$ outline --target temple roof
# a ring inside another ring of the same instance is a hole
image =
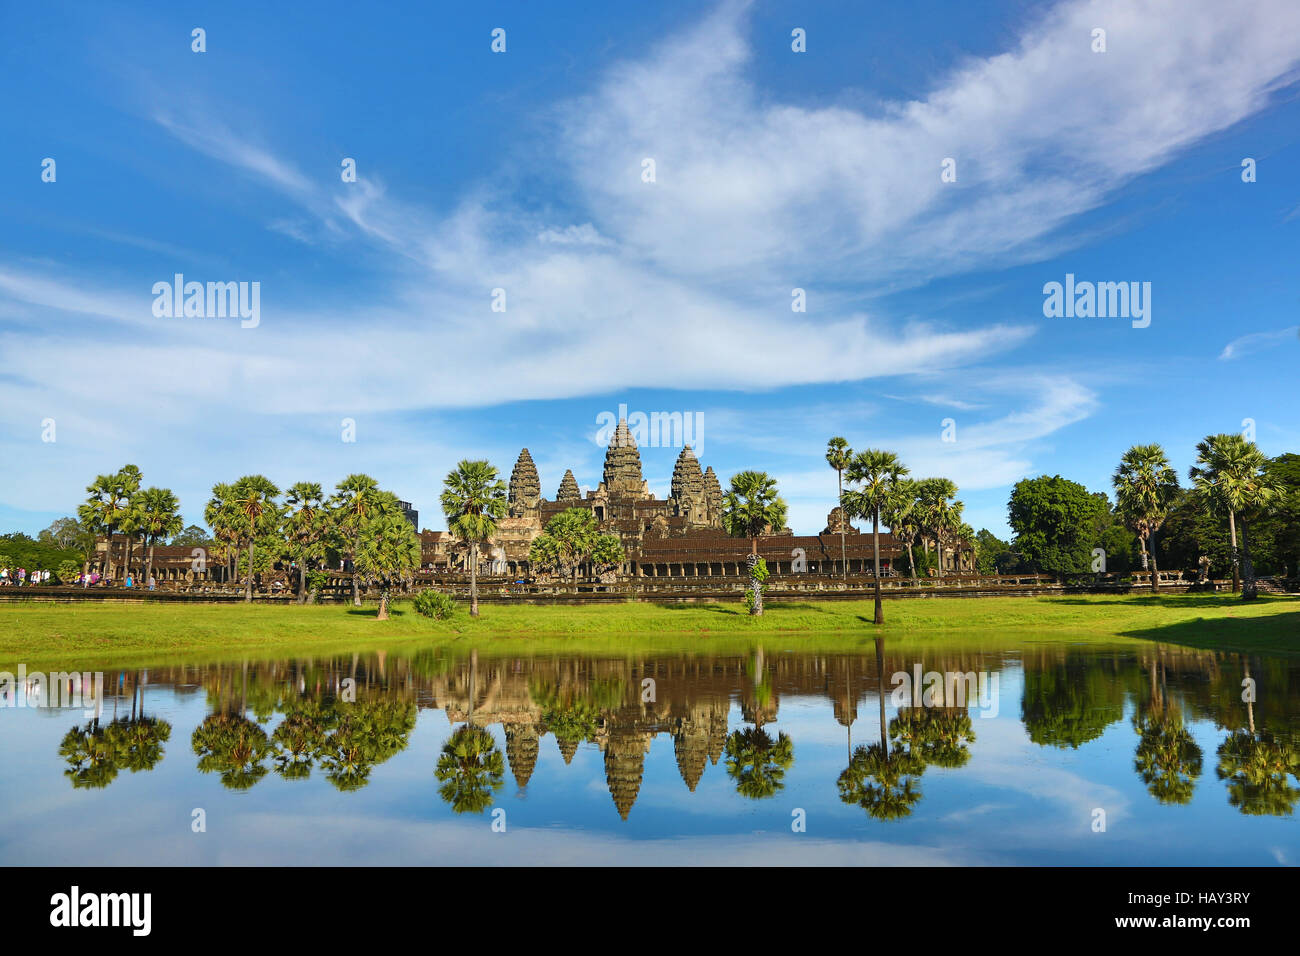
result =
[[[606,490],[611,493],[625,492],[635,494],[642,493],[644,485],[641,462],[639,451],[625,419],[620,419],[619,423],[606,451],[603,478]]]
[[[556,500],[562,502],[581,500],[581,493],[571,470],[566,470],[556,495]]]
[[[527,448],[523,448],[520,453],[511,474],[508,491],[508,502],[513,513],[518,507],[533,507],[540,498],[540,481],[537,469]]]

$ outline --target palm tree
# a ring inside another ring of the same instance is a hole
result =
[[[479,543],[487,541],[496,533],[497,522],[507,514],[507,486],[498,476],[498,471],[485,460],[462,460],[445,478],[441,504],[451,533],[469,544],[469,557],[471,581],[471,617],[478,617],[477,572]]]
[[[937,577],[943,579],[944,546],[949,536],[961,527],[963,504],[954,500],[958,490],[955,483],[945,478],[928,478],[920,481],[917,488],[923,532],[931,535],[936,544],[937,558]]]
[[[367,582],[377,580],[381,583],[380,602],[376,620],[387,620],[389,616],[389,588],[395,582],[408,581],[415,570],[419,569],[421,554],[420,540],[392,493],[380,493],[375,511],[366,522],[356,552],[355,574],[365,575]]]
[[[1284,496],[1284,490],[1277,480],[1263,471],[1267,460],[1254,443],[1237,434],[1228,433],[1209,436],[1197,445],[1197,464],[1191,468],[1189,474],[1197,490],[1210,505],[1224,510],[1228,513],[1232,553],[1234,591],[1241,587],[1243,600],[1251,600],[1257,596],[1246,534],[1245,510],[1254,509],[1267,509],[1277,504]],[[1239,560],[1236,520],[1242,514],[1242,554]],[[1244,567],[1246,583],[1242,586],[1241,571]]]
[[[156,543],[180,533],[184,521],[179,513],[179,501],[169,489],[151,487],[137,493],[133,501],[137,515],[137,526],[148,548],[147,566],[144,580],[146,584],[152,575]]]
[[[777,494],[777,482],[762,471],[742,471],[731,479],[730,487],[724,496],[723,524],[729,535],[736,537],[750,537],[751,551],[748,561],[750,571],[752,599],[750,613],[757,616],[763,614],[759,560],[757,550],[757,538],[767,530],[780,531],[784,526],[787,513],[786,502]]]
[[[307,566],[310,560],[323,558],[325,544],[330,534],[329,513],[324,506],[324,496],[322,487],[319,483],[299,482],[291,486],[286,493],[287,510],[284,519],[283,532],[299,570],[298,604],[305,603],[307,596],[306,584]]]
[[[848,520],[844,507],[843,476],[844,471],[850,464],[853,454],[844,437],[835,436],[829,440],[825,458],[830,467],[836,471],[838,488],[837,503],[841,510],[841,541],[843,577],[847,584],[846,531]]]
[[[379,494],[378,484],[373,478],[363,474],[352,474],[337,484],[335,494],[331,500],[334,522],[343,537],[346,557],[353,564],[352,583],[353,606],[360,607],[359,578],[355,568],[356,553],[359,546],[361,531],[376,507]]]
[[[233,499],[239,518],[238,524],[247,548],[248,572],[245,588],[245,602],[252,602],[255,539],[266,533],[269,527],[277,526],[279,513],[275,499],[280,493],[278,487],[262,475],[252,475],[241,478],[235,483]]]
[[[128,463],[119,471],[115,477],[126,499],[118,525],[119,530],[125,533],[126,541],[125,571],[122,577],[122,586],[125,587],[126,579],[130,573],[133,544],[139,533],[139,517],[138,504],[135,497],[140,488],[142,477],[139,467]]]
[[[212,489],[212,496],[205,507],[204,519],[212,532],[226,566],[224,577],[226,581],[233,573],[232,557],[237,551],[240,541],[238,512],[235,503],[235,487],[230,483],[216,483]]]
[[[873,527],[874,623],[881,626],[884,622],[881,593],[879,535],[881,512],[897,493],[897,484],[910,473],[894,453],[876,449],[869,449],[854,456],[847,470],[850,483],[861,485],[859,489],[852,490],[844,496],[846,511],[864,519],[871,518]]]
[[[1138,534],[1143,570],[1148,568],[1148,549],[1150,553],[1151,589],[1154,593],[1159,591],[1158,570],[1154,545],[1154,535],[1164,521],[1180,490],[1176,472],[1170,465],[1160,444],[1134,445],[1124,454],[1112,479],[1116,494],[1116,507],[1123,520]]]
[[[100,475],[85,489],[89,496],[87,502],[78,507],[78,519],[93,535],[103,535],[108,543],[105,558],[105,570],[111,577],[112,565],[112,537],[120,524],[130,496],[123,487],[117,475]],[[89,556],[83,565],[83,573],[89,574]]]
[[[887,495],[881,510],[881,519],[894,538],[903,544],[907,553],[910,577],[915,586],[917,579],[913,549],[917,537],[920,532],[921,505],[918,499],[918,482],[909,478],[902,478],[895,482],[891,493]]]

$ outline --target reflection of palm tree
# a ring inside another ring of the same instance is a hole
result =
[[[334,720],[334,714],[321,708],[318,701],[308,699],[301,702],[286,714],[285,718],[276,729],[272,738],[275,749],[274,761],[277,773],[287,779],[306,779],[309,775],[313,762],[320,757],[325,747],[326,735]]]
[[[1300,778],[1300,752],[1290,741],[1266,732],[1257,735],[1240,731],[1230,735],[1218,749],[1218,764],[1216,771],[1219,778],[1227,781],[1230,805],[1249,815],[1289,816],[1300,799],[1300,789],[1291,786],[1288,775]]]
[[[1191,800],[1197,779],[1202,772],[1202,751],[1184,725],[1181,713],[1173,709],[1134,717],[1133,725],[1139,736],[1135,757],[1135,769],[1147,787],[1150,794],[1162,803],[1187,804]]]
[[[132,772],[151,771],[161,760],[165,751],[161,745],[169,739],[172,726],[166,721],[138,714],[130,720],[116,721],[108,728],[108,735],[117,753],[118,764]]]
[[[919,757],[900,747],[891,749],[886,744],[877,743],[864,747],[858,747],[848,765],[838,778],[839,798],[845,803],[858,805],[874,818],[882,820],[899,819],[908,816],[922,795],[917,779],[924,770],[924,763]]]
[[[444,745],[435,770],[435,777],[442,783],[438,795],[458,813],[472,812],[480,813],[492,804],[493,791],[502,788],[505,768],[503,756],[492,737],[486,730],[466,724],[457,729]]]
[[[924,764],[945,768],[957,768],[965,765],[971,757],[967,744],[975,742],[975,734],[970,716],[964,708],[909,707],[900,709],[897,716],[888,726],[891,740],[906,744],[908,752],[914,755]]]
[[[61,743],[59,754],[69,765],[63,774],[70,779],[74,788],[102,788],[107,786],[118,774],[117,753],[105,729],[99,726],[98,720],[93,720],[84,727],[75,726],[66,734]]]
[[[202,773],[219,772],[223,785],[230,789],[242,790],[253,787],[268,771],[262,762],[271,751],[271,741],[261,726],[240,714],[236,715],[222,713],[209,715],[192,735],[192,748],[199,758],[197,766]]]
[[[783,776],[794,760],[792,740],[782,731],[775,742],[762,728],[749,728],[730,734],[725,749],[727,774],[735,781],[737,792],[743,796],[755,799],[770,797],[784,787]]]

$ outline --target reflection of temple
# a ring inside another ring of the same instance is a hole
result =
[[[603,532],[618,534],[627,556],[619,574],[655,578],[710,578],[745,574],[750,540],[730,537],[723,530],[723,489],[711,465],[704,471],[689,444],[677,456],[668,499],[655,499],[643,477],[640,452],[625,421],[620,421],[607,449],[601,483],[583,498],[571,471],[565,473],[553,501],[542,497],[539,472],[527,448],[522,450],[509,476],[508,516],[499,523],[497,535],[482,556],[481,573],[528,574],[528,548],[550,519],[570,507],[591,510]],[[759,538],[758,549],[773,573],[841,573],[841,512],[838,506],[828,515],[827,526],[820,535],[793,535],[788,528],[773,529]],[[469,555],[445,532],[422,533],[424,568],[450,570],[464,568]],[[844,543],[849,573],[870,573],[874,559],[872,538],[849,525]],[[974,554],[964,545],[945,548],[945,567],[971,569]],[[888,533],[880,534],[881,569],[888,569],[904,551]]]
[[[1008,666],[1024,666],[1018,701],[1001,701],[1001,716],[1014,719],[1017,702],[1028,738],[1041,746],[1072,749],[1089,746],[1131,711],[1145,738],[1144,759],[1162,798],[1189,792],[1196,782],[1190,760],[1170,762],[1183,720],[1203,719],[1235,734],[1220,759],[1244,808],[1283,806],[1292,796],[1280,783],[1258,784],[1246,774],[1252,754],[1290,754],[1279,742],[1295,738],[1295,669],[1275,660],[1250,661],[1247,675],[1261,685],[1256,703],[1241,703],[1242,663],[1231,655],[1160,645],[1083,652],[1064,644],[1024,648],[1017,661],[996,650],[912,648],[885,652],[883,687],[873,654],[838,653],[587,657],[452,657],[433,652],[234,665],[188,665],[149,671],[148,685],[177,694],[205,694],[213,714],[246,714],[275,732],[276,747],[292,716],[305,730],[321,715],[345,715],[356,706],[393,739],[366,758],[376,764],[404,746],[417,709],[442,711],[450,725],[499,726],[509,773],[519,790],[535,786],[539,766],[566,773],[543,738],[551,734],[566,766],[581,748],[598,763],[616,813],[627,820],[640,796],[649,752],[671,746],[678,776],[692,793],[711,775],[716,787],[729,730],[777,721],[782,701],[800,697],[829,701],[836,722],[852,731],[853,744],[871,744],[877,739],[876,696],[893,690],[893,674],[923,672],[996,673]],[[912,702],[906,699],[889,724],[913,735],[907,744],[939,753],[965,745],[951,736],[952,700],[928,710],[944,721],[904,721]],[[147,675],[129,671],[106,677],[105,722],[138,693]],[[356,680],[357,704],[339,703],[344,679]],[[184,752],[185,728],[177,728],[171,750]],[[272,714],[286,716],[277,730]]]

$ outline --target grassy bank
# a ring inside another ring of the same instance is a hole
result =
[[[471,619],[463,607],[448,621],[430,621],[397,603],[391,621],[377,622],[374,608],[237,605],[103,604],[0,604],[0,665],[46,662],[73,665],[305,653],[450,644],[502,649],[620,651],[631,649],[731,648],[779,636],[783,645],[846,649],[871,640],[877,634],[908,640],[1007,638],[1029,642],[1157,640],[1201,648],[1300,654],[1300,599],[1268,597],[1248,605],[1227,594],[1160,597],[1130,596],[901,600],[886,602],[887,624],[878,631],[871,623],[871,602],[809,602],[771,605],[762,618],[750,618],[739,604],[575,606],[486,605],[479,620]]]

